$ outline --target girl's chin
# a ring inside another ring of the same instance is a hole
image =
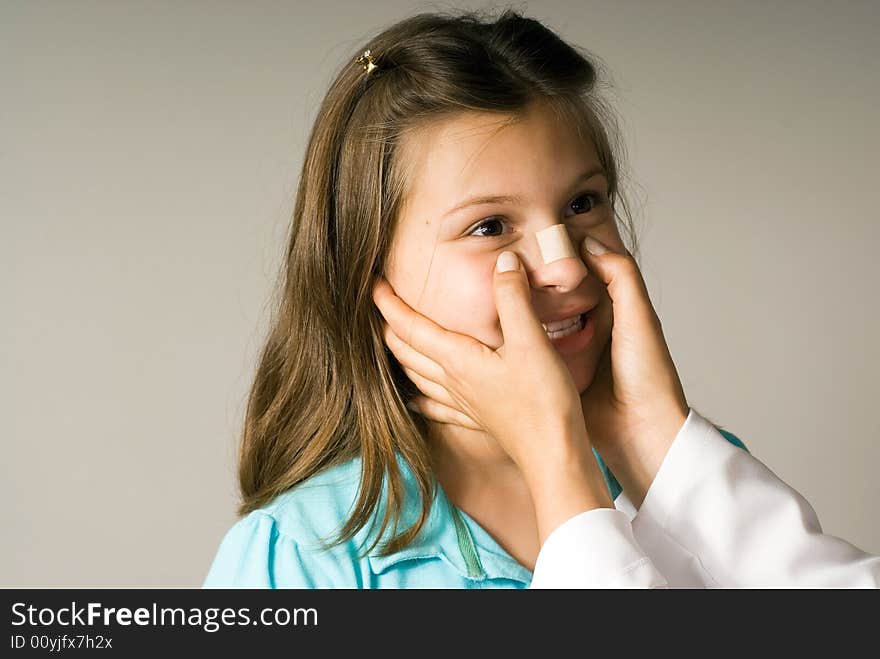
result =
[[[574,381],[576,388],[579,393],[583,393],[592,383],[598,369],[598,362],[603,352],[598,352],[594,349],[590,349],[575,355],[562,356]]]
[[[582,365],[575,369],[570,369],[574,380],[577,391],[581,394],[588,389],[594,379],[595,369],[588,369]]]

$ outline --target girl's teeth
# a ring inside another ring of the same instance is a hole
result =
[[[546,324],[542,323],[543,326],[546,331],[552,331],[557,332],[570,327],[580,322],[581,315],[558,321],[552,321]]]
[[[577,316],[573,324],[560,330],[546,330],[546,326],[545,329],[547,334],[550,339],[556,339],[576,333],[583,329],[580,316]]]

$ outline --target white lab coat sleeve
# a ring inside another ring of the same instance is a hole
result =
[[[669,584],[635,540],[629,516],[625,511],[609,508],[597,508],[580,513],[567,520],[551,532],[539,550],[529,588],[665,588]]]
[[[651,557],[673,587],[698,586],[736,588],[785,587],[880,588],[880,556],[872,556],[840,538],[823,532],[816,514],[806,499],[747,451],[728,442],[713,424],[692,409],[669,449],[641,505],[630,521],[635,541]],[[625,507],[629,502],[622,494],[620,506]],[[582,552],[585,556],[591,550],[583,544]]]

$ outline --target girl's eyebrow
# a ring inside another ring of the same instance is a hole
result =
[[[454,214],[472,206],[503,203],[522,203],[523,199],[520,195],[478,195],[458,204],[443,214],[440,219],[442,220]],[[576,177],[570,187],[573,188],[579,184],[597,175],[601,175],[607,179],[603,166],[595,166]]]

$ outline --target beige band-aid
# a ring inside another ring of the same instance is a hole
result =
[[[536,232],[535,234],[544,263],[547,264],[560,259],[570,257],[579,257],[569,237],[565,224],[557,224]]]

